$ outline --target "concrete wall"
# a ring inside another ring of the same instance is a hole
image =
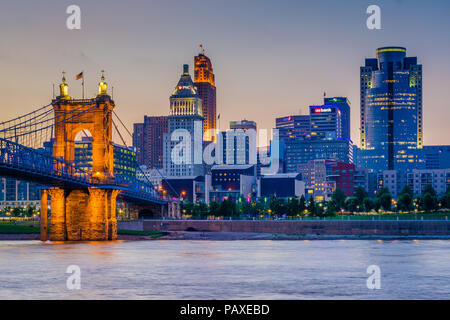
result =
[[[118,221],[117,226],[118,230],[126,230],[143,231],[143,221],[141,220],[136,220],[132,221]]]
[[[151,220],[144,221],[143,230],[180,231],[184,231],[189,228],[193,228],[198,231],[225,232],[243,232],[266,233],[293,234],[322,235],[450,235],[450,221],[203,221],[179,220],[175,221],[165,220]]]

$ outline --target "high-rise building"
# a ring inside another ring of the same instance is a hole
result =
[[[285,143],[284,151],[285,173],[291,173],[300,172],[299,169],[310,160],[315,160],[319,159],[328,160],[334,160],[346,163],[353,163],[353,146],[350,140],[337,140],[308,139],[304,140],[292,140]]]
[[[342,112],[340,108],[336,105],[322,105],[320,106],[310,106],[311,135],[312,138],[317,139],[325,139],[329,140],[336,139],[343,139],[343,121]]]
[[[324,98],[324,105],[333,105],[337,106],[341,114],[341,131],[340,135],[342,139],[351,139],[351,119],[350,101],[345,97],[332,97],[328,98]]]
[[[292,115],[290,116],[276,118],[276,127],[279,131],[279,140],[285,141],[291,139],[297,140],[300,139],[304,139],[310,137],[311,130],[310,125],[310,115]]]
[[[164,167],[165,173],[169,176],[198,176],[204,174],[203,159],[203,133],[202,100],[198,93],[189,73],[189,65],[183,65],[183,72],[173,93],[170,97],[170,113],[168,117],[168,133],[164,135]]]
[[[377,50],[377,58],[365,59],[365,65],[360,68],[361,116],[361,150],[360,157],[365,167],[376,171],[383,170],[405,170],[420,167],[423,163],[419,150],[423,148],[422,87],[422,65],[417,64],[417,57],[406,57],[406,48],[398,47],[384,47]]]
[[[219,133],[217,144],[222,147],[220,151],[222,152],[223,164],[232,165],[236,164],[240,165],[247,164],[257,164],[257,145],[256,130],[257,126],[255,121],[243,120],[241,121],[230,121],[230,130],[224,131]]]
[[[215,134],[208,130],[216,129],[216,96],[215,77],[213,71],[211,60],[207,56],[202,53],[194,57],[194,81],[199,95],[202,100],[203,127],[204,139],[206,141],[213,141]]]
[[[136,169],[137,165],[135,148],[123,146],[113,143],[111,143],[113,147],[114,176],[125,181],[133,181],[136,177]],[[81,141],[75,141],[75,148],[74,153],[75,165],[81,169],[88,171],[92,170],[92,137],[82,137]]]
[[[446,145],[442,145],[438,146],[423,146],[423,155],[425,162],[425,169],[450,169],[450,146]]]
[[[133,141],[133,145],[136,149],[136,156],[139,165],[144,165],[150,168],[163,168],[163,157],[164,149],[163,138],[164,134],[168,132],[168,116],[144,116],[144,123],[134,123]]]

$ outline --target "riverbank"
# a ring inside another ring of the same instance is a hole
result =
[[[210,241],[240,241],[244,240],[248,241],[261,240],[286,241],[290,241],[329,240],[375,240],[379,241],[408,240],[450,240],[450,236],[411,236],[407,235],[403,236],[395,235],[390,236],[382,235],[375,236],[363,235],[319,235],[297,234],[283,234],[240,232],[207,232],[178,231],[174,232],[166,232],[160,236],[139,234],[119,234],[117,240],[126,241],[171,240]],[[15,241],[40,240],[40,234],[0,234],[0,241]]]

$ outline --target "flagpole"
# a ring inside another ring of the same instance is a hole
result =
[[[84,75],[83,73],[82,82],[82,99],[86,98],[85,97],[84,92]]]

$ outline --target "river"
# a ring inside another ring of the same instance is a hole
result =
[[[444,240],[422,241],[359,241],[353,240],[309,241],[126,241],[83,243],[42,243],[38,241],[0,241],[0,299],[450,299],[450,241]],[[66,283],[69,275],[65,272],[70,265],[80,266],[80,290],[68,290]],[[373,264],[380,268],[381,289],[369,290],[366,281],[369,276],[366,268]]]

